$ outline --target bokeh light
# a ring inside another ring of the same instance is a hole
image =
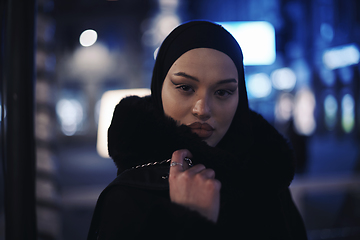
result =
[[[348,44],[350,45],[346,45],[338,47],[325,51],[323,55],[323,61],[326,66],[330,69],[335,69],[348,66],[359,63],[360,55],[359,51],[356,45],[354,44]]]
[[[281,94],[276,103],[275,108],[275,118],[276,122],[280,122],[281,123],[289,121],[291,119],[293,110],[293,105],[294,98],[292,94],[288,93],[284,93],[282,94]]]
[[[354,73],[351,67],[349,66],[345,67],[340,68],[338,72],[339,72],[339,76],[341,81],[345,84],[350,84],[354,76]]]
[[[179,4],[179,0],[159,0],[158,3],[159,1],[159,6],[162,11],[175,11]]]
[[[62,99],[57,103],[56,108],[56,112],[60,120],[61,125],[61,129],[64,134],[68,136],[72,136],[76,133],[78,129],[78,125],[83,121],[84,116],[83,109],[79,101],[78,101],[74,99]]]
[[[81,33],[79,40],[81,45],[85,47],[88,47],[93,45],[97,40],[97,32],[93,30],[89,29]]]
[[[354,118],[354,106],[355,106],[353,97],[349,94],[345,94],[342,99],[341,105],[342,109],[342,126],[344,130],[346,133],[350,133],[353,130],[355,121]]]
[[[142,38],[142,42],[145,46],[152,47],[158,47],[168,34],[176,27],[180,24],[180,20],[179,16],[175,13],[166,11],[166,12],[160,14],[155,18],[151,21],[150,27],[146,30],[144,32]]]
[[[282,69],[278,69],[272,72],[271,77],[272,82],[274,87],[275,88],[279,90],[290,91],[295,87],[296,81],[296,76],[294,72],[289,68],[280,68]]]
[[[336,115],[337,117],[338,106],[337,102],[335,98],[332,94],[330,94],[326,96],[324,101],[325,119],[325,124],[328,130],[333,130],[335,127],[337,120]]]
[[[334,36],[334,32],[333,28],[330,24],[326,23],[322,23],[320,27],[320,33],[323,39],[329,42],[331,42],[332,41]]]
[[[269,96],[272,90],[272,87],[271,82],[268,75],[264,73],[259,73],[248,76],[247,87],[250,97],[261,98],[263,98]]]
[[[326,86],[331,87],[334,85],[336,78],[334,71],[327,69],[329,68],[323,67],[322,67],[319,72],[320,78],[321,80]]]
[[[309,136],[315,131],[316,127],[316,122],[314,116],[314,112],[316,104],[315,99],[313,92],[309,89],[305,88],[303,88],[296,93],[294,105],[294,124],[295,128],[299,134]]]

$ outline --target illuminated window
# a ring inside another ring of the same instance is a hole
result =
[[[107,146],[107,131],[110,125],[113,114],[115,107],[120,101],[123,98],[127,96],[134,95],[141,96],[150,95],[150,89],[143,88],[145,89],[133,89],[113,90],[105,92],[102,96],[100,101],[99,120],[98,126],[97,143],[97,151],[100,156],[105,158],[109,158]]]
[[[353,130],[354,126],[354,104],[355,106],[353,97],[349,94],[345,94],[342,99],[341,105],[342,109],[342,118],[341,120],[343,129],[346,133],[350,133]]]

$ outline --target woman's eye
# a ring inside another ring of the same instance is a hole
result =
[[[192,87],[188,85],[181,85],[176,88],[179,89],[183,91],[188,92],[193,91]]]
[[[217,95],[221,97],[225,97],[233,94],[232,93],[232,92],[228,90],[218,90],[214,93]]]

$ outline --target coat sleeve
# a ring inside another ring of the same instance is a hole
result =
[[[97,207],[99,212],[99,223],[97,233],[99,240],[138,239],[155,237],[177,239],[214,239],[218,234],[216,225],[199,214],[184,207],[170,202],[169,198],[165,196],[168,192],[162,193],[152,191],[121,186],[114,186],[104,195],[102,201],[97,203],[102,205]]]

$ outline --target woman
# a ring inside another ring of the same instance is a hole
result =
[[[236,40],[222,26],[206,21],[191,21],[176,28],[164,41],[158,53],[153,73],[150,96],[143,98],[133,96],[123,99],[116,107],[111,125],[108,132],[108,145],[109,153],[118,168],[118,176],[100,195],[94,214],[89,233],[88,239],[139,239],[145,237],[155,237],[177,239],[307,239],[302,220],[291,198],[288,188],[294,174],[292,152],[284,138],[258,114],[249,110],[245,84],[242,52]]]

